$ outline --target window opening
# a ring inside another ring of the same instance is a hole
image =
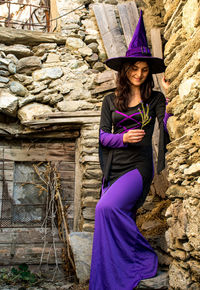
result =
[[[0,26],[16,28],[17,29],[33,30],[37,30],[45,32],[50,32],[50,7],[49,0],[30,0],[32,1],[24,0],[0,0]]]

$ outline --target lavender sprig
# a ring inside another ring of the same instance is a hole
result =
[[[149,117],[149,106],[150,105],[146,104],[146,108],[147,108],[145,112],[145,110],[143,102],[141,102],[142,110],[142,112],[140,108],[138,109],[140,113],[142,120],[141,130],[144,126],[145,126],[151,121],[151,117]]]

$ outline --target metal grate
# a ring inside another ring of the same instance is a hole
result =
[[[46,197],[46,193],[39,194],[40,185],[41,186],[45,187],[36,173],[33,167],[34,162],[15,162],[14,167],[14,172],[12,184],[13,184],[12,195],[9,191],[7,182],[3,175],[3,188],[2,197],[0,200],[0,228],[9,227],[37,227],[42,225],[46,215],[47,202]],[[63,205],[67,207],[68,223],[69,229],[72,230],[73,228],[73,214],[73,201],[65,200],[63,197]],[[40,165],[37,164],[41,171],[44,171],[45,163],[43,163]],[[4,167],[3,170],[4,173]]]
[[[17,0],[11,0],[3,1],[5,0],[0,0],[0,25],[7,27],[11,27],[19,29],[19,28],[27,30],[39,30],[45,32],[45,31],[50,32],[50,6],[48,0],[34,0],[30,5],[29,1],[24,0],[23,3],[21,1],[17,2]]]

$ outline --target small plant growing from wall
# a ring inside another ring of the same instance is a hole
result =
[[[23,263],[18,266],[18,268],[13,267],[11,270],[4,269],[4,268],[0,270],[0,285],[15,285],[20,284],[20,286],[22,286],[26,287],[40,285],[38,284],[42,281],[40,278],[37,274],[31,272],[27,264]]]

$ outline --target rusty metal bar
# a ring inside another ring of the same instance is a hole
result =
[[[11,22],[8,23],[13,24],[26,25],[28,24],[24,22],[22,23],[9,21]],[[43,24],[31,24],[31,26],[39,26],[46,27],[46,25],[45,24],[41,25]],[[5,21],[1,20],[0,19],[0,23],[5,23]]]
[[[30,6],[40,8],[48,8],[49,10],[49,6],[45,6],[41,5],[41,6],[30,4],[23,3],[19,3],[13,2],[13,3],[9,1],[2,1],[0,0],[0,5],[3,4],[7,3],[12,4],[24,6]]]

